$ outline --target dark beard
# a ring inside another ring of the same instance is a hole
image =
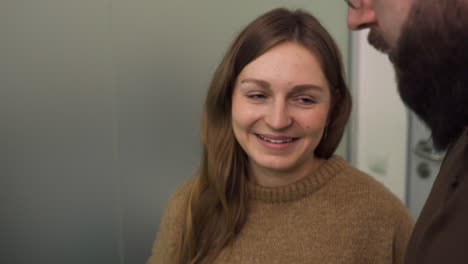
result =
[[[420,0],[415,2],[402,31],[397,47],[391,57],[395,67],[400,95],[405,104],[416,113],[431,130],[435,148],[440,151],[447,149],[462,133],[464,126],[468,125],[468,5],[462,0]]]
[[[381,33],[375,29],[371,29],[368,35],[368,40],[369,44],[373,46],[375,49],[384,53],[388,53],[390,49],[390,48],[388,44],[383,38]]]

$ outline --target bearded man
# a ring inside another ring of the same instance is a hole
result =
[[[406,263],[411,264],[417,263],[430,264],[435,263],[464,264],[468,263],[468,0],[348,0],[348,26],[354,30],[370,28],[368,39],[371,45],[388,55],[394,66],[401,100],[430,128],[434,145],[437,150],[447,152],[438,176],[435,181],[428,199],[417,222],[407,250]]]

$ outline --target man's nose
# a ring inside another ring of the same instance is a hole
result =
[[[376,23],[376,17],[375,12],[371,6],[365,4],[360,8],[358,9],[348,8],[348,12],[347,21],[348,27],[352,30],[359,30],[367,28]]]
[[[287,103],[283,102],[277,102],[272,105],[271,106],[265,119],[266,122],[269,127],[274,130],[282,130],[288,128],[292,123],[293,118],[292,117],[288,108],[288,107]]]

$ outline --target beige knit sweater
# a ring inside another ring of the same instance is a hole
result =
[[[245,226],[235,241],[216,258],[214,264],[264,264],[341,263],[345,264],[388,263],[403,263],[405,249],[413,227],[413,221],[404,206],[389,190],[369,176],[347,164],[341,157],[333,156],[318,169],[305,178],[291,185],[275,188],[267,188],[252,184],[249,187],[251,200],[250,211]],[[173,195],[166,209],[148,264],[172,264],[176,246],[175,238],[179,236],[183,222],[183,214],[189,187],[186,183]]]

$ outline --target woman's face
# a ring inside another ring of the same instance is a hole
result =
[[[322,137],[326,125],[331,99],[329,86],[319,62],[314,54],[300,44],[287,42],[274,47],[246,66],[237,77],[232,98],[232,126],[236,139],[248,156],[251,168],[255,171],[285,172],[289,173],[306,169],[314,163],[315,159],[314,152]]]

